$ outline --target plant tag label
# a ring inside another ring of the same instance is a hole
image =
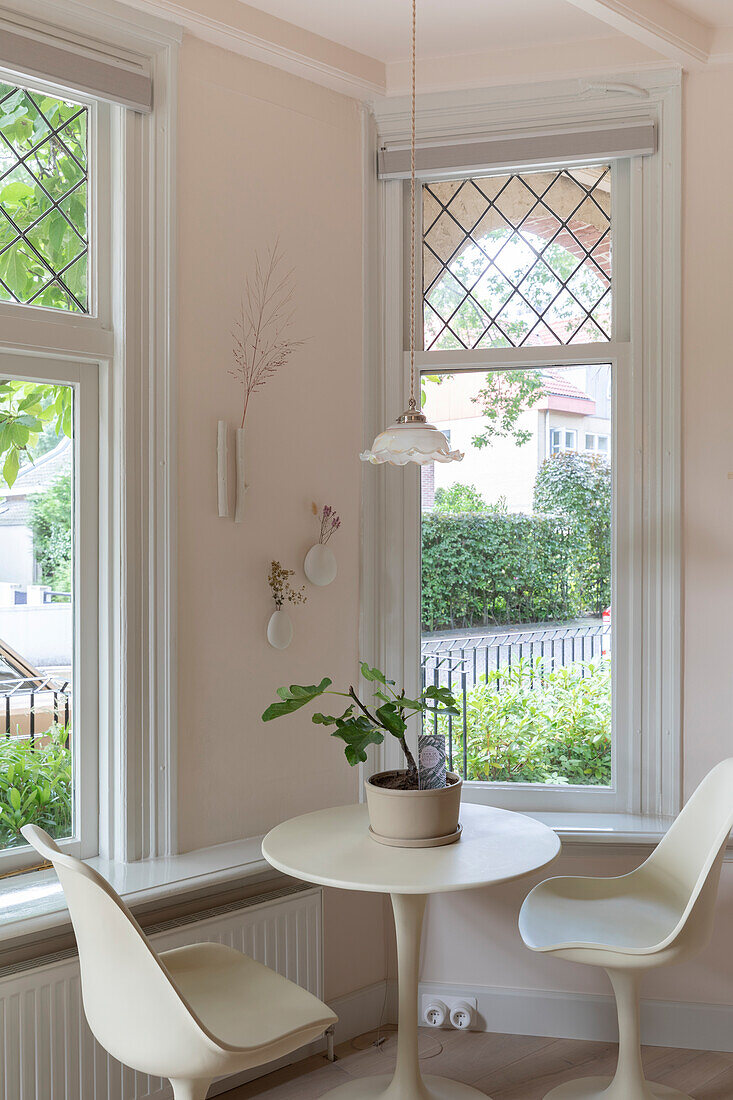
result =
[[[443,735],[418,735],[418,757],[419,785],[420,789],[439,789],[446,787],[446,760],[445,739]]]

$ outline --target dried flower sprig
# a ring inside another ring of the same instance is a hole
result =
[[[268,581],[277,610],[280,610],[285,602],[296,604],[304,603],[307,599],[304,586],[297,590],[292,587],[289,579],[294,575],[294,571],[285,568],[277,561],[272,560]]]
[[[340,517],[330,505],[324,505],[320,511],[315,501],[312,505],[313,514],[319,519],[320,523],[319,543],[325,545],[333,534],[340,528],[341,524]]]
[[[290,358],[303,341],[289,339],[287,333],[291,326],[294,313],[292,306],[294,292],[293,271],[284,272],[282,268],[283,258],[277,241],[268,252],[266,262],[260,260],[259,254],[255,254],[255,274],[246,280],[241,303],[241,312],[233,333],[233,354],[235,365],[228,373],[243,386],[244,394],[241,428],[244,424],[250,399],[255,390],[262,387]]]

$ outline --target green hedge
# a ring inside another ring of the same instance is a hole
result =
[[[572,531],[568,524],[558,517],[487,512],[483,513],[429,513],[424,515],[422,526],[422,613],[424,630],[456,629],[493,623],[517,623],[570,618],[579,613],[572,592]]]
[[[452,513],[424,513],[422,524],[422,627],[426,631],[529,622],[564,621],[589,613],[599,614],[610,602],[610,568],[589,550],[587,540],[574,524],[561,516],[509,514],[500,512]]]
[[[471,780],[607,786],[611,781],[611,662],[605,658],[596,662],[576,663],[552,670],[541,658],[534,662],[524,660],[484,676],[467,696],[467,778]],[[463,757],[463,722],[453,720],[453,759],[460,768]],[[444,716],[440,721],[441,732],[448,735],[448,720]]]
[[[70,836],[72,829],[72,767],[71,752],[68,746],[68,732],[65,728],[55,727],[43,735],[43,739],[50,739],[45,746],[32,746],[29,740],[12,739],[0,739],[0,849],[24,843],[19,828],[29,823],[39,825],[55,837]]]

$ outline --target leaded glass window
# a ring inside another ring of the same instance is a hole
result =
[[[0,82],[0,301],[11,301],[81,313],[88,313],[88,221],[87,190],[88,169],[87,146],[88,108],[60,98]]]
[[[555,171],[526,172],[430,183],[423,186],[423,281],[425,350],[501,348],[600,342],[611,340],[612,304],[611,225],[611,171],[609,166],[589,166]]]

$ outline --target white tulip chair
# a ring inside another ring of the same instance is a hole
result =
[[[537,886],[526,899],[520,913],[519,929],[526,946],[535,951],[606,969],[616,997],[619,1028],[619,1055],[614,1079],[590,1078],[573,1081],[553,1089],[544,1100],[624,1100],[691,1099],[676,1089],[646,1081],[642,1065],[639,1018],[639,982],[646,970],[684,961],[704,948],[709,942],[722,863],[733,820],[733,758],[716,766],[699,786],[658,846],[642,866],[625,876],[613,878],[567,877],[550,879]]]
[[[314,996],[263,965],[220,943],[202,943],[156,954],[129,910],[107,882],[86,864],[60,851],[50,835],[32,824],[21,829],[26,840],[55,867],[66,898],[78,946],[84,1011],[95,1038],[114,1058],[142,1073],[171,1080],[175,1100],[204,1100],[214,1078],[247,1070],[281,1057],[321,1036],[338,1019],[330,1009]]]

